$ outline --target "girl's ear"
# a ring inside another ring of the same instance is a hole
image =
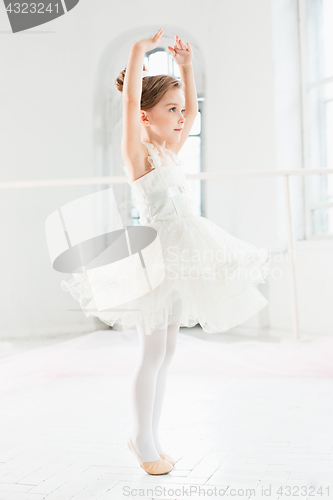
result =
[[[144,123],[142,124],[147,125],[149,120],[148,119],[144,110],[141,110],[141,121],[140,119],[141,123]]]

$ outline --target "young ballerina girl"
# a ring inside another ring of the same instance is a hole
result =
[[[164,262],[164,279],[145,294],[124,304],[121,310],[102,312],[85,312],[86,316],[94,315],[113,327],[114,323],[122,329],[137,328],[140,347],[139,361],[134,376],[131,402],[134,420],[127,444],[146,473],[156,475],[169,473],[176,462],[165,450],[159,438],[159,424],[166,387],[168,370],[176,348],[179,326],[192,327],[199,323],[206,333],[221,333],[242,323],[265,307],[268,302],[255,286],[263,282],[269,273],[267,249],[258,248],[228,233],[204,217],[195,215],[182,163],[177,155],[186,141],[198,112],[196,91],[193,73],[191,47],[176,36],[174,46],[168,48],[179,67],[180,79],[165,74],[150,76],[143,69],[143,60],[146,52],[153,50],[162,40],[163,29],[159,29],[154,36],[138,41],[132,46],[127,66],[114,83],[123,96],[123,135],[121,147],[125,163],[124,169],[135,196],[140,215],[140,224],[156,230]],[[67,288],[83,307],[85,292],[79,297],[75,286],[78,282],[76,278],[67,284]],[[149,256],[142,253],[143,267],[149,272]],[[106,278],[103,291],[109,287]]]

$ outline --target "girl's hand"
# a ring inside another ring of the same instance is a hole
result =
[[[148,38],[140,40],[135,44],[143,47],[144,51],[147,52],[152,50],[156,47],[159,42],[164,41],[161,37],[163,32],[163,28],[160,28],[153,37]]]
[[[188,66],[191,64],[192,60],[193,53],[189,43],[185,44],[182,40],[178,38],[178,35],[176,35],[174,49],[170,46],[168,46],[168,48],[172,54],[173,58],[178,65],[179,66]]]

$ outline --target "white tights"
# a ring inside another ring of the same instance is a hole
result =
[[[140,344],[139,361],[134,374],[131,397],[132,415],[133,413],[132,429],[130,434],[133,445],[144,462],[157,461],[164,450],[160,442],[158,430],[166,388],[168,370],[175,351],[180,323],[181,303],[179,298],[174,306],[178,320],[173,317],[173,323],[163,330],[154,330],[151,335],[147,335],[142,327],[137,325]]]

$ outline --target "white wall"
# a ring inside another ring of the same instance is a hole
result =
[[[103,101],[114,78],[128,62],[117,56],[118,49],[124,45],[128,47],[140,32],[151,36],[160,26],[171,36],[178,34],[196,48],[193,65],[201,63],[205,68],[205,170],[265,170],[301,167],[296,22],[296,0],[209,1],[188,0],[163,3],[129,0],[115,4],[107,0],[87,1],[82,1],[69,13],[50,23],[22,33],[12,34],[4,9],[0,7],[0,54],[2,65],[0,88],[1,117],[0,122],[1,146],[0,150],[1,180],[27,180],[100,175],[105,161],[104,124],[108,105]],[[58,274],[51,267],[45,239],[44,223],[47,216],[66,202],[90,192],[89,188],[79,187],[0,190],[0,223],[2,230],[0,308],[0,330],[3,338],[89,330],[105,324],[87,319],[82,312],[74,312],[78,305],[71,296],[60,288],[60,281],[71,276]],[[284,207],[280,184],[270,178],[226,179],[220,182],[204,181],[207,217],[235,236],[275,251],[285,250]],[[285,329],[291,328],[288,266],[283,264],[281,280],[270,279],[261,289],[270,300],[269,307],[243,326],[254,328],[262,326]],[[309,301],[315,306],[323,299],[305,286],[302,290],[300,314],[303,330],[330,333],[329,308],[322,307],[319,330],[315,319],[308,321]],[[319,247],[298,258],[299,281],[306,284],[309,268],[315,273],[317,260],[329,265],[328,253]],[[295,225],[300,234],[301,199],[294,197],[293,208],[298,215]],[[317,285],[327,292],[333,292],[323,274],[319,274]],[[115,165],[115,174],[121,174]]]
[[[298,32],[297,0],[272,0],[272,24],[275,93],[275,156],[277,170],[302,169],[302,154],[301,92]],[[333,294],[333,268],[332,261],[333,239],[324,239],[315,241],[303,240],[305,233],[303,186],[304,178],[300,176],[290,178],[292,214],[295,238],[295,257],[300,331],[304,333],[333,335],[333,318],[330,310]],[[273,329],[282,330],[290,329],[292,324],[290,271],[289,266],[289,258],[285,251],[287,243],[285,197],[282,180],[276,184],[276,231],[277,239],[276,268],[280,267],[281,279],[273,280],[274,286],[270,286],[270,324]]]

